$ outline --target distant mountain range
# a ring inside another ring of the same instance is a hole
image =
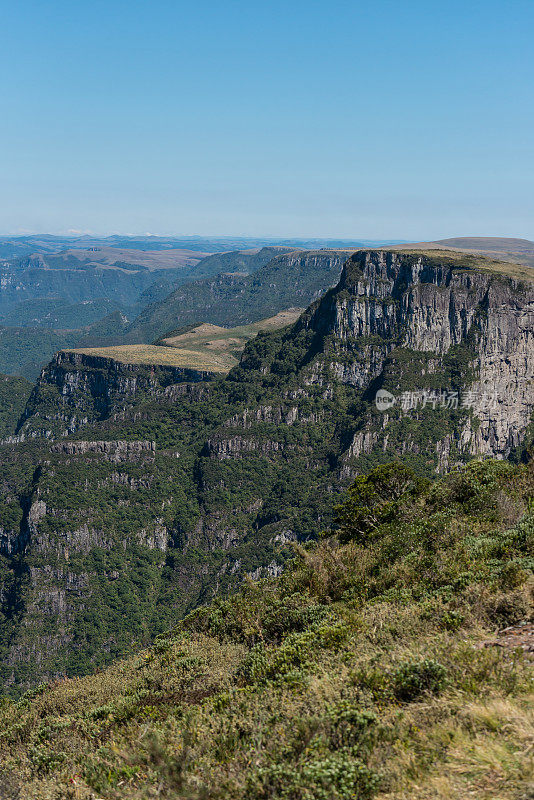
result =
[[[8,258],[28,256],[37,253],[56,253],[62,250],[97,248],[113,248],[152,251],[160,251],[172,249],[186,249],[201,253],[220,252],[241,249],[260,248],[266,246],[275,246],[300,247],[306,249],[312,249],[324,247],[351,248],[356,249],[367,246],[377,246],[394,243],[398,240],[307,239],[288,239],[245,237],[211,237],[189,236],[175,237],[153,236],[135,236],[115,235],[107,237],[81,236],[57,236],[41,234],[22,236],[0,235],[0,258]]]

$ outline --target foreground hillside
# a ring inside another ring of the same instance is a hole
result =
[[[32,691],[16,702],[5,699],[0,710],[0,796],[25,800],[61,798],[171,798],[237,800],[347,800],[357,798],[448,800],[531,797],[534,736],[532,613],[533,608],[534,476],[532,465],[515,467],[503,462],[475,462],[432,485],[400,465],[383,466],[356,482],[338,511],[336,535],[306,549],[296,547],[293,561],[280,578],[245,585],[241,593],[197,610],[170,632],[159,636],[154,646],[93,676],[64,681]]]

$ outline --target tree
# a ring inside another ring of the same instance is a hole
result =
[[[396,462],[374,468],[368,475],[357,477],[349,489],[347,499],[335,509],[338,538],[343,543],[354,541],[365,543],[374,537],[380,525],[392,519],[402,502],[419,494],[428,482],[418,476],[409,468]]]

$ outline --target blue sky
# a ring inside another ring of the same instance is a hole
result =
[[[459,235],[496,235],[534,237],[534,58],[533,54],[534,4],[533,0],[359,1],[184,2],[96,0],[33,2],[3,3],[0,37],[0,232],[87,231],[98,233],[221,234],[422,239]]]

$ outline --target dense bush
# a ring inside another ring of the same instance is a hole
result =
[[[336,524],[340,541],[345,542],[353,540],[363,544],[371,538],[383,523],[393,520],[402,502],[412,501],[425,487],[425,481],[415,474],[413,470],[400,463],[392,463],[376,468],[367,475],[356,478],[348,491],[348,497],[337,509]]]
[[[406,662],[399,665],[393,675],[393,690],[396,697],[404,701],[411,701],[426,692],[433,694],[439,693],[446,685],[447,672],[445,667],[437,661],[427,659],[422,661]]]

